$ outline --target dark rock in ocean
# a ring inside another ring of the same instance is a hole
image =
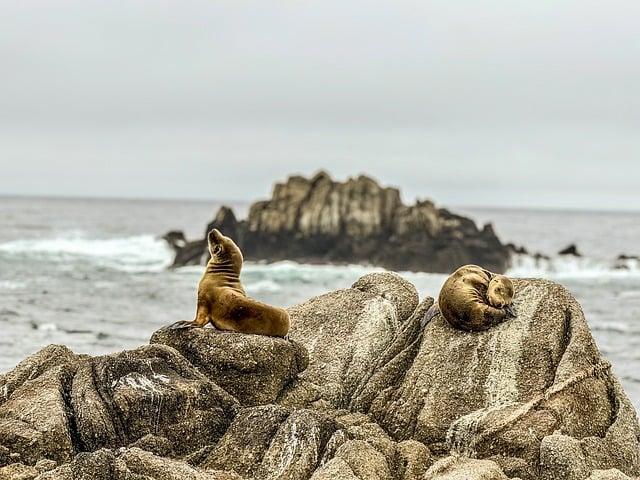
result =
[[[527,249],[523,246],[519,245],[516,245],[512,243],[506,243],[506,248],[511,252],[515,254],[528,255],[529,253]]]
[[[174,261],[171,267],[173,268],[182,266],[193,265],[198,265],[206,263],[208,256],[207,243],[205,239],[186,242],[182,248],[178,248],[174,247],[176,254]]]
[[[558,252],[558,255],[570,255],[578,257],[582,256],[577,247],[575,244],[571,244],[566,247]]]
[[[565,287],[543,280],[514,280],[516,317],[484,331],[471,333],[452,328],[437,311],[424,319],[434,299],[419,301],[414,286],[394,273],[377,273],[363,276],[351,288],[329,293],[289,309],[293,322],[292,341],[250,335],[218,333],[206,329],[162,330],[152,336],[154,344],[131,351],[96,357],[77,355],[62,346],[49,346],[0,377],[0,480],[174,480],[183,479],[276,480],[369,480],[628,480],[640,476],[640,427],[633,407],[595,343],[579,305]]]
[[[616,259],[613,265],[613,268],[619,270],[629,270],[633,268],[637,268],[638,264],[640,261],[640,257],[633,255],[620,254]]]
[[[171,230],[161,237],[164,240],[176,251],[180,250],[186,245],[187,241],[183,231]]]
[[[358,263],[378,265],[394,270],[449,272],[464,264],[473,263],[481,264],[493,271],[502,272],[507,268],[510,254],[509,249],[501,244],[490,223],[479,229],[473,221],[437,207],[431,201],[420,201],[411,206],[403,205],[398,189],[380,186],[375,180],[365,176],[350,179],[343,183],[334,181],[326,172],[320,172],[310,179],[299,176],[290,177],[286,182],[275,184],[271,200],[256,202],[251,206],[246,220],[238,221],[229,207],[222,207],[207,229],[217,228],[235,240],[247,259],[272,261],[287,260],[315,263]],[[173,267],[205,263],[208,257],[205,239],[188,243],[177,252]]]
[[[167,345],[176,349],[212,381],[239,400],[243,405],[252,406],[275,402],[284,387],[294,380],[308,365],[308,357],[306,349],[299,343],[275,337],[218,331],[212,328],[195,328],[181,330],[161,329],[152,336],[150,343]]]

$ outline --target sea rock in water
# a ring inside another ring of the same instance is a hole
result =
[[[436,315],[416,337],[420,344],[412,364],[404,371],[397,369],[396,358],[402,359],[404,350],[376,373],[396,382],[383,389],[376,383],[373,396],[362,388],[363,400],[355,399],[354,404],[367,413],[397,440],[414,439],[422,442],[437,454],[455,453],[495,461],[507,475],[525,479],[550,478],[585,478],[591,470],[615,467],[632,476],[640,472],[639,428],[634,410],[607,362],[598,351],[579,305],[567,290],[557,284],[541,280],[515,280],[516,293],[514,301],[518,316],[484,332],[467,333],[450,327],[441,315]],[[415,349],[415,343],[408,343],[407,350]]]
[[[180,250],[186,245],[187,241],[183,231],[171,230],[161,237],[164,240],[176,251]]]
[[[377,359],[395,339],[404,322],[414,311],[418,303],[418,295],[414,286],[396,273],[373,273],[363,277],[354,284],[352,288],[331,292],[289,309],[292,325],[289,336],[306,347],[309,352],[309,366],[300,376],[300,380],[280,399],[285,404],[301,406],[314,405],[328,405],[339,408],[347,406],[353,393],[362,380],[370,375]]]
[[[173,330],[164,328],[152,335],[150,343],[167,345],[176,349],[212,381],[239,400],[243,405],[252,406],[275,402],[284,387],[294,380],[307,367],[308,357],[306,349],[299,343],[279,338],[220,331],[209,328],[197,328]]]
[[[571,244],[569,245],[558,252],[558,255],[569,255],[573,256],[580,257],[582,256],[577,247],[575,244]]]
[[[479,230],[473,221],[437,207],[431,201],[420,201],[411,206],[403,205],[398,189],[381,186],[369,177],[361,176],[342,182],[335,181],[324,171],[309,179],[293,175],[284,183],[275,184],[271,200],[256,202],[251,206],[246,220],[238,221],[229,207],[222,207],[207,229],[216,228],[234,239],[248,260],[355,263],[374,264],[394,270],[449,272],[464,264],[478,263],[493,271],[502,272],[507,268],[510,254],[509,249],[499,241],[490,224]],[[173,266],[207,262],[206,240],[197,240],[178,250]]]

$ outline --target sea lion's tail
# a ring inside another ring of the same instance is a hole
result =
[[[197,326],[194,321],[178,321],[168,326],[164,327],[165,329],[178,330],[178,329],[193,328],[197,327]]]

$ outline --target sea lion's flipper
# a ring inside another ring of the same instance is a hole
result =
[[[167,327],[164,328],[175,330],[177,329],[194,328],[199,326],[193,321],[179,321],[172,324]]]
[[[504,308],[508,318],[513,318],[517,317],[517,313],[513,305],[509,305]]]
[[[420,323],[420,329],[424,329],[426,326],[440,311],[438,304],[439,303],[434,303],[427,311],[422,319]]]

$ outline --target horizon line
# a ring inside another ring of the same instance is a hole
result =
[[[8,193],[0,192],[0,199],[38,199],[61,200],[84,200],[107,201],[158,202],[212,203],[220,204],[250,205],[261,199],[218,199],[199,197],[157,197],[153,196],[147,197],[108,195],[52,194],[38,194]],[[636,207],[614,209],[610,207],[604,208],[572,206],[562,206],[528,205],[512,206],[481,204],[472,205],[468,204],[442,204],[434,201],[437,208],[452,209],[466,209],[516,211],[522,210],[546,212],[585,213],[640,213],[640,208]]]

